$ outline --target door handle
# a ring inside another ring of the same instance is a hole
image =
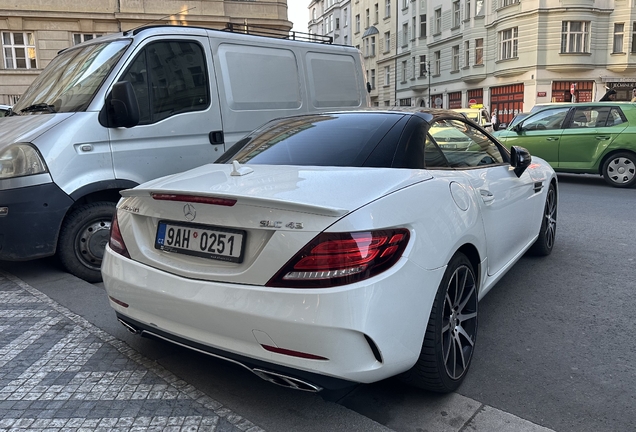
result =
[[[546,140],[549,141],[556,141],[560,139],[557,137],[547,137]]]
[[[486,190],[480,189],[480,194],[484,203],[488,204],[494,201],[494,196],[490,191]]]
[[[596,139],[600,141],[607,140],[611,139],[610,138],[609,136],[596,136]]]
[[[209,140],[212,145],[215,145],[224,144],[224,135],[222,130],[218,131],[213,131],[209,133]]]

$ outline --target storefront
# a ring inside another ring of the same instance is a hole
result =
[[[524,84],[514,84],[497,87],[491,87],[490,90],[491,112],[496,112],[498,123],[509,123],[516,114],[523,111],[524,89]]]
[[[467,107],[469,107],[472,105],[483,105],[484,103],[483,94],[483,90],[484,89],[480,88],[478,89],[468,90],[467,93],[467,98],[468,102]]]
[[[632,90],[636,88],[636,78],[628,78],[624,81],[620,81],[617,79],[608,78],[604,79],[607,89],[602,89],[605,91],[599,91],[599,94],[597,96],[597,100],[602,97],[606,90],[610,89],[614,89],[616,92],[616,101],[631,101],[632,97]]]
[[[449,106],[450,109],[453,109],[462,108],[462,92],[460,91],[458,92],[453,92],[448,94]]]
[[[591,102],[594,88],[594,81],[556,81],[552,83],[551,102],[571,102],[575,103],[580,102]],[[603,91],[598,98],[602,97],[604,93]],[[630,90],[630,99],[631,97],[631,88]]]

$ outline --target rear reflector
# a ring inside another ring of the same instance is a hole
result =
[[[128,308],[129,306],[128,304],[115,298],[111,296],[109,296],[109,299],[115,303],[125,308]]]
[[[302,358],[308,359],[319,360],[330,360],[324,357],[302,352],[295,351],[281,348],[267,345],[261,345],[265,350],[276,353],[286,355]]]
[[[179,194],[169,194],[151,193],[152,198],[156,200],[175,201],[183,202],[200,203],[213,205],[228,206],[234,206],[238,200],[232,199],[189,195]]]

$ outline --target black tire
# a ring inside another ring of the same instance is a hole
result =
[[[607,159],[603,165],[602,172],[605,181],[612,186],[620,188],[627,188],[636,184],[636,157],[633,153],[625,152],[620,152],[612,155]]]
[[[552,253],[554,245],[556,233],[557,219],[557,199],[556,190],[553,184],[550,184],[547,195],[543,213],[542,214],[542,220],[538,238],[528,251],[529,255],[540,256],[546,256]]]
[[[457,253],[449,263],[437,292],[430,315],[420,356],[413,368],[398,377],[405,383],[431,391],[445,393],[455,391],[460,385],[466,375],[472,359],[476,339],[477,325],[478,283],[471,263],[463,253]]]
[[[97,202],[82,205],[72,210],[63,222],[58,242],[57,254],[59,259],[68,272],[91,283],[100,282],[102,278],[100,269],[106,244],[108,243],[112,218],[115,210],[115,204],[111,202]]]

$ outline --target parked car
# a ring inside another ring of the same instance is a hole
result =
[[[502,130],[511,128],[513,127],[522,120],[527,117],[530,113],[518,112],[520,113],[516,114],[508,124],[504,123],[500,123],[498,129],[498,130]]]
[[[234,145],[217,163],[151,181],[121,193],[102,267],[105,288],[118,318],[133,333],[160,338],[243,365],[263,379],[288,387],[310,391],[376,381],[396,375],[409,384],[440,392],[454,391],[466,376],[475,348],[479,301],[527,250],[545,256],[554,249],[557,215],[557,178],[549,164],[518,147],[507,150],[478,127],[454,111],[413,109],[401,111],[351,111],[290,117],[271,121]],[[461,149],[440,147],[429,130],[454,127],[472,144]]]
[[[305,113],[368,107],[369,101],[361,55],[355,47],[244,34],[245,26],[236,32],[181,26],[156,25],[96,38],[61,51],[39,75],[14,106],[14,115],[0,122],[0,205],[5,209],[0,226],[0,260],[19,261],[57,255],[67,271],[90,282],[99,282],[102,257],[119,191],[161,176],[179,172],[214,161],[233,144],[255,128],[274,118]]]
[[[516,145],[525,147],[534,155],[545,159],[558,172],[601,174],[609,185],[616,187],[630,187],[636,184],[636,105],[628,102],[594,102],[592,103],[577,103],[551,104],[535,106],[530,114],[516,125],[495,133],[501,142],[509,148]]]
[[[11,108],[12,107],[8,105],[4,105],[0,104],[0,118],[3,117],[7,116],[10,112]]]
[[[492,133],[494,126],[491,122],[491,117],[487,109],[480,105],[478,106],[472,106],[469,108],[463,108],[453,109],[454,111],[459,112],[463,114],[470,120],[484,128],[488,131]]]

